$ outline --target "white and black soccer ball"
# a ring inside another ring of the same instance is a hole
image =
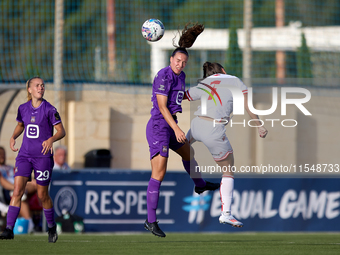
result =
[[[158,41],[159,40],[163,37],[165,30],[165,28],[163,24],[160,20],[156,19],[148,19],[143,23],[141,31],[144,38],[149,41],[154,42]]]

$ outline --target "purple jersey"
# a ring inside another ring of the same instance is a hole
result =
[[[153,83],[152,101],[153,105],[151,112],[152,117],[163,117],[159,109],[156,96],[158,94],[163,95],[168,97],[167,106],[171,114],[175,114],[177,112],[182,112],[181,102],[182,102],[184,96],[185,86],[185,73],[181,71],[180,75],[176,75],[172,70],[170,66],[169,66],[160,70],[156,76]]]
[[[24,133],[22,144],[19,152],[18,156],[31,157],[51,157],[52,153],[49,151],[47,154],[43,155],[41,151],[43,150],[42,144],[43,142],[53,136],[53,126],[61,122],[61,120],[56,108],[49,103],[44,99],[38,108],[33,108],[31,101],[29,101],[19,106],[18,111],[17,117],[17,121],[23,123],[25,128]]]

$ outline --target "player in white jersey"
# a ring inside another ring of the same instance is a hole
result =
[[[200,108],[194,113],[197,117],[192,120],[190,130],[188,131],[187,138],[191,144],[197,141],[203,142],[209,150],[217,164],[223,169],[231,169],[234,164],[233,150],[229,141],[225,133],[226,129],[225,127],[228,123],[230,119],[230,115],[233,111],[233,102],[235,97],[244,97],[244,106],[249,115],[254,121],[258,127],[258,132],[261,138],[265,138],[268,132],[264,126],[260,122],[259,117],[251,112],[248,107],[247,88],[240,79],[234,76],[227,75],[223,67],[217,63],[206,62],[203,66],[204,76],[197,86],[193,87],[186,91],[185,99],[192,101],[204,99],[206,103],[205,109]],[[229,224],[235,227],[242,227],[243,223],[235,219],[231,213],[231,207],[234,184],[234,175],[232,171],[225,171],[223,174],[220,188],[221,200],[221,214],[219,218],[220,223]]]

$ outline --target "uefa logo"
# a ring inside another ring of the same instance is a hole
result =
[[[57,193],[55,197],[54,202],[55,211],[58,216],[62,216],[62,211],[67,211],[71,214],[75,214],[74,213],[77,207],[78,200],[76,192],[70,187],[62,187]]]

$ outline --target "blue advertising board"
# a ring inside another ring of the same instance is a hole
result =
[[[235,217],[244,223],[244,227],[240,229],[235,229],[227,225],[220,224],[218,220],[221,208],[220,194],[219,190],[208,192],[198,195],[194,192],[194,185],[188,174],[183,172],[168,172],[162,182],[157,216],[163,231],[187,231],[191,232],[202,231],[224,231],[228,232],[241,231],[340,231],[340,178],[235,178],[235,185],[232,208],[232,212]],[[50,191],[56,213],[59,217],[64,209],[84,219],[85,231],[92,232],[143,231],[143,224],[147,216],[146,197],[146,191],[151,171],[107,170],[89,170],[73,171],[69,173],[54,171]],[[214,182],[219,182],[221,179],[210,179]]]

